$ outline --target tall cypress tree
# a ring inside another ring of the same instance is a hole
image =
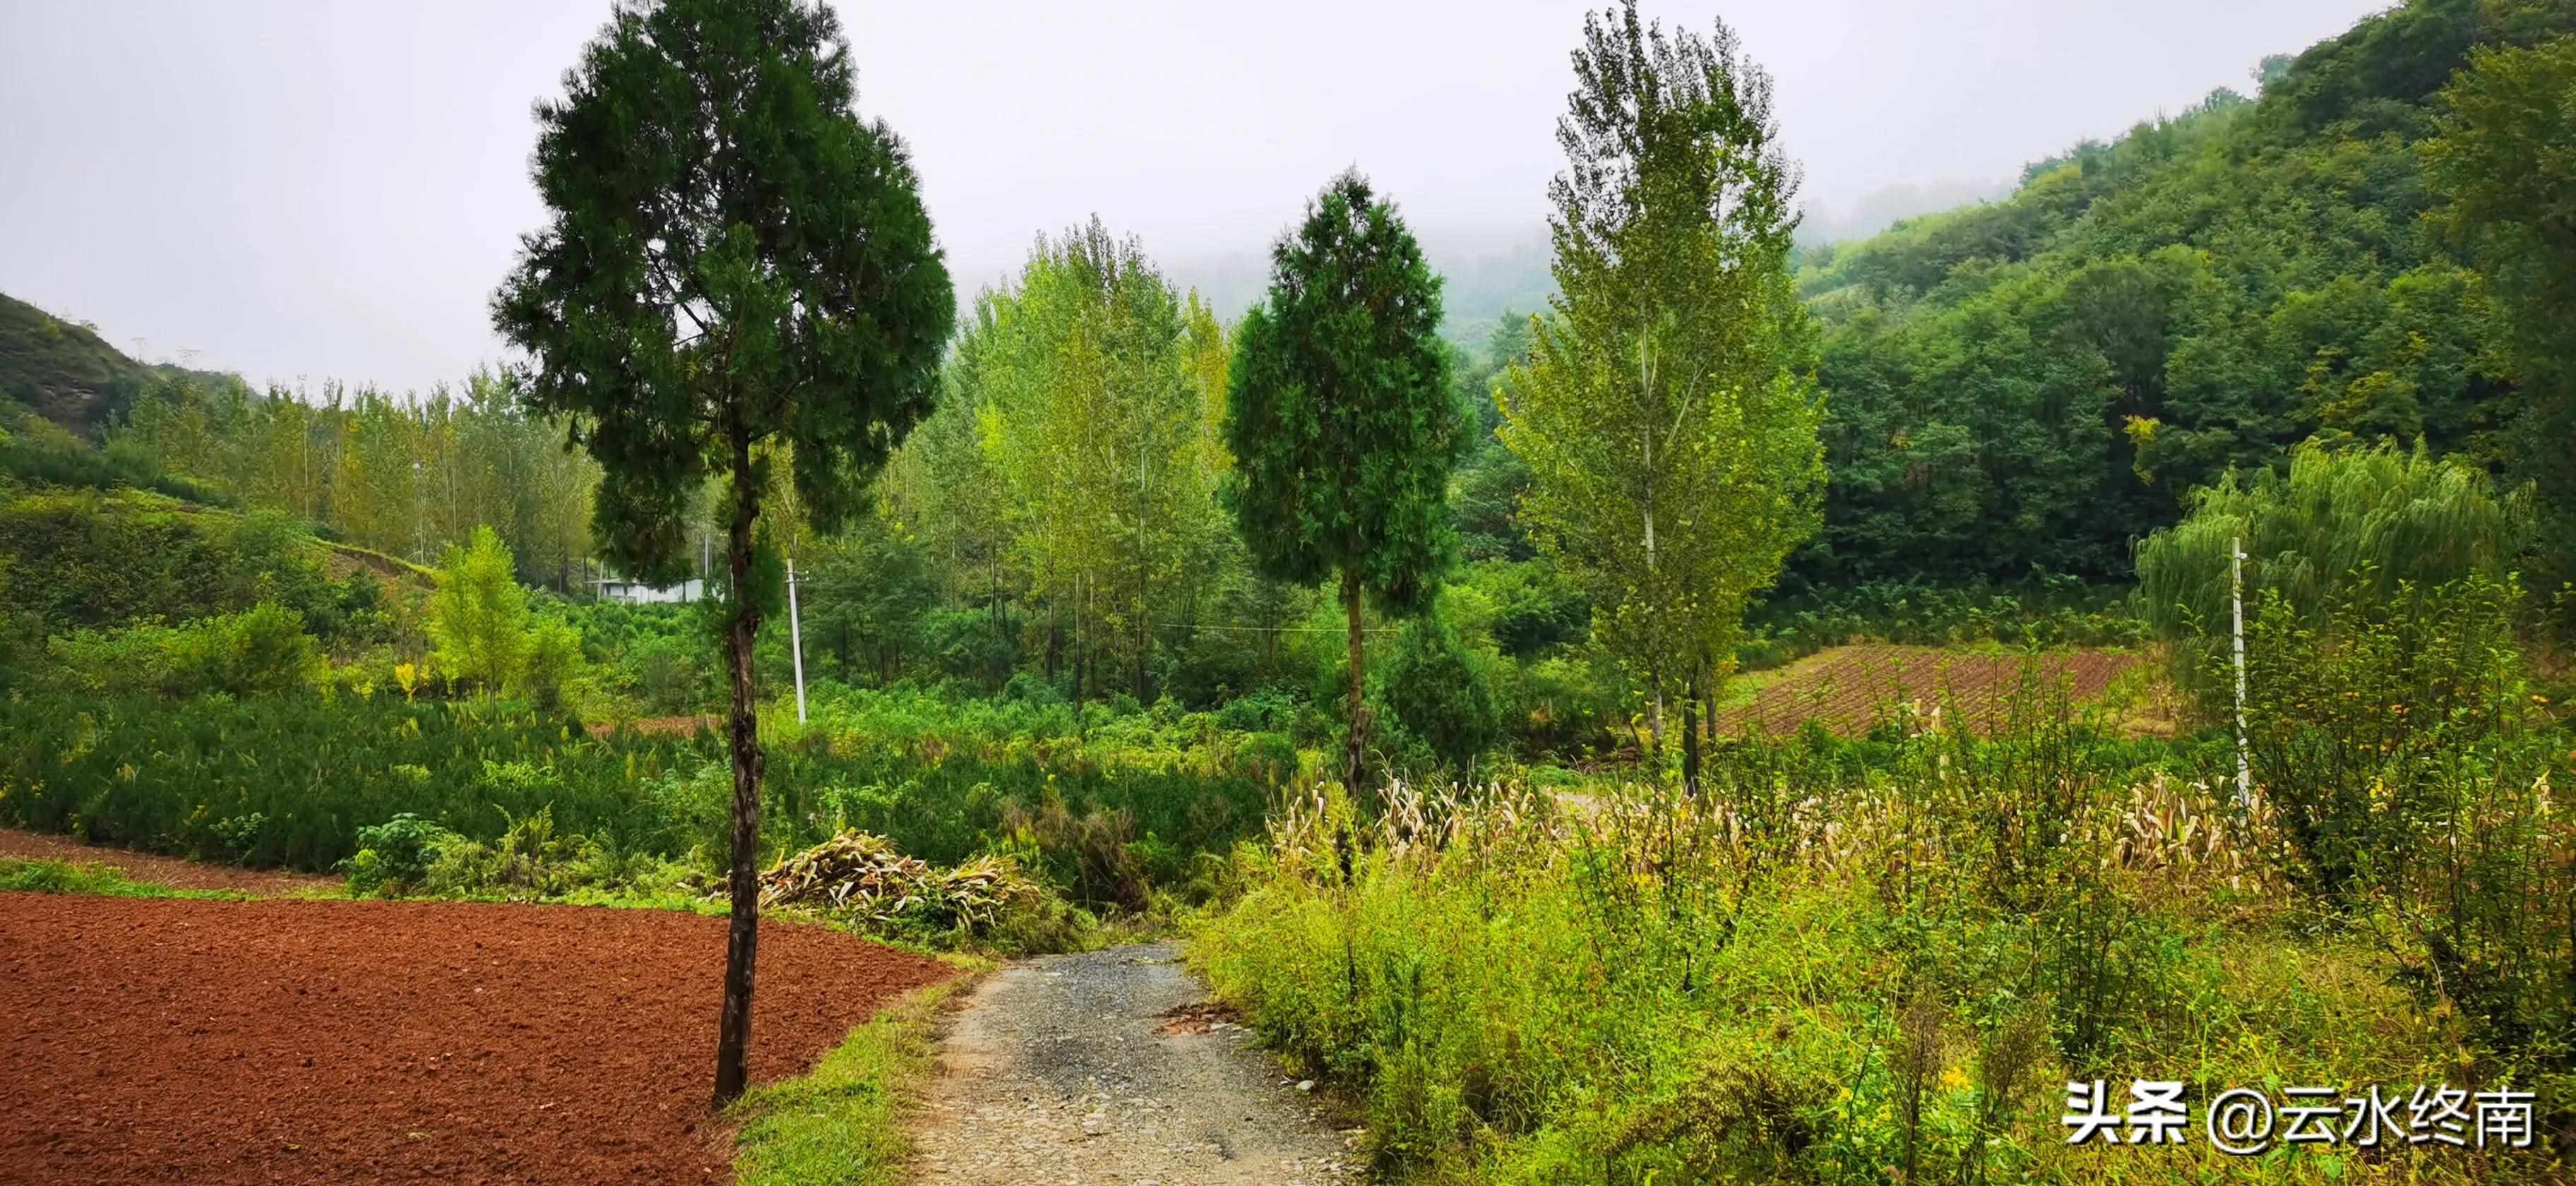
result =
[[[1256,568],[1275,579],[1311,585],[1338,573],[1349,634],[1349,725],[1344,773],[1347,786],[1357,792],[1365,743],[1363,597],[1401,615],[1427,606],[1457,547],[1445,486],[1470,441],[1470,417],[1451,391],[1449,354],[1438,336],[1442,287],[1395,209],[1354,170],[1336,178],[1308,206],[1304,221],[1274,244],[1268,297],[1242,321],[1228,393],[1227,442],[1238,464],[1224,491]]]
[[[752,640],[779,591],[774,562],[755,550],[765,503],[775,498],[827,533],[859,509],[865,484],[932,404],[936,364],[955,317],[954,294],[904,146],[890,130],[854,114],[854,69],[835,14],[805,0],[663,0],[622,6],[566,78],[563,98],[538,103],[534,179],[552,217],[524,242],[519,264],[492,301],[497,328],[531,357],[521,378],[531,408],[569,418],[574,436],[603,466],[594,515],[608,558],[644,579],[676,580],[690,565],[686,514],[691,493],[706,478],[722,478],[729,590],[722,631],[730,670],[730,745],[733,769],[731,923],[714,1095],[721,1105],[746,1085],[758,898],[755,872],[762,759],[756,733]],[[781,447],[793,454],[791,491],[769,461]]]

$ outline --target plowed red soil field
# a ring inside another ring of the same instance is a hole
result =
[[[0,892],[0,1183],[653,1183],[730,1181],[730,1147],[709,1107],[725,920],[663,911],[372,901],[183,901]],[[751,1068],[756,1082],[799,1074],[895,995],[945,975],[942,964],[817,926],[771,922],[762,927]]]
[[[1964,652],[1919,646],[1865,645],[1829,649],[1798,663],[1783,677],[1759,690],[1750,703],[1716,713],[1721,733],[1737,733],[1748,727],[1769,735],[1787,735],[1812,718],[1838,736],[1858,737],[1905,706],[1927,712],[1939,707],[1947,714],[1952,698],[1972,730],[1985,731],[2005,719],[2022,690],[2025,667],[2033,664],[2042,689],[2063,681],[2070,702],[2079,706],[2101,699],[2115,678],[2142,660],[2138,654],[2112,651],[2067,651],[2038,654]]]

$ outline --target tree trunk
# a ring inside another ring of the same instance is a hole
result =
[[[1654,431],[1655,415],[1650,413],[1644,420],[1641,474],[1644,484],[1641,494],[1644,554],[1650,589],[1657,589],[1652,580],[1657,568],[1657,549],[1655,508]],[[1656,782],[1660,783],[1660,748],[1664,733],[1664,683],[1660,668],[1658,664],[1648,670],[1652,696],[1648,752]],[[1646,334],[1642,322],[1638,342],[1641,400],[1651,403],[1654,395]]]
[[[1701,747],[1698,720],[1701,705],[1700,692],[1703,683],[1700,672],[1701,666],[1695,664],[1690,675],[1683,710],[1683,779],[1686,795],[1697,798],[1700,791]]]
[[[1702,715],[1702,724],[1706,734],[1705,740],[1712,745],[1717,738],[1718,732],[1715,710],[1715,692],[1719,682],[1712,666],[1707,666],[1708,676],[1702,681],[1700,690],[1703,698]]]
[[[755,870],[763,757],[758,745],[752,648],[761,615],[747,588],[752,559],[753,529],[759,506],[754,495],[737,488],[728,542],[732,603],[725,639],[730,673],[730,746],[734,778],[730,888],[731,910],[714,1098],[719,1109],[738,1097],[746,1087],[757,939],[758,888]],[[752,464],[747,440],[736,440],[734,481],[747,483]]]
[[[1349,700],[1345,771],[1345,787],[1354,797],[1360,794],[1365,736],[1367,724],[1363,693],[1363,621],[1360,577],[1355,569],[1346,569],[1344,573],[1344,598],[1348,628]]]

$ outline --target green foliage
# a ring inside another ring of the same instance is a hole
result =
[[[354,835],[358,850],[340,864],[348,874],[348,888],[352,894],[399,893],[403,888],[419,885],[441,849],[458,838],[455,834],[410,812],[396,814],[384,823],[359,827]]]
[[[644,716],[667,716],[703,711],[718,698],[710,628],[704,605],[637,604],[603,601],[570,604],[563,607],[564,621],[574,629],[582,644],[582,663],[593,671],[604,691],[633,705]]]
[[[2115,1082],[2188,1065],[2192,1084],[2453,1081],[2565,1084],[2571,913],[2576,834],[2538,806],[2565,766],[2537,736],[2490,727],[2516,688],[2463,692],[2489,712],[2454,715],[2412,759],[2446,789],[2433,813],[2382,803],[2412,833],[2409,869],[2326,926],[2289,881],[2302,864],[2269,809],[2238,815],[2222,782],[2185,783],[2102,741],[2033,671],[1995,738],[1909,730],[1857,768],[1854,749],[1748,740],[1712,753],[1702,799],[1633,786],[1585,785],[1579,801],[1509,785],[1452,795],[1401,795],[1371,824],[1331,790],[1274,815],[1269,843],[1237,851],[1244,898],[1194,928],[1191,961],[1294,1068],[1337,1081],[1362,1107],[1369,1151],[1394,1181],[1934,1181],[2202,1181],[2241,1176],[2245,1165],[2204,1149],[2173,1149],[2155,1159],[2070,1148],[2055,1121],[2058,1083],[2099,1077]],[[2383,1168],[2440,1179],[2549,1181],[2548,1152],[2495,1155],[2472,1166],[2401,1148]],[[2330,686],[2412,678],[2376,646]],[[2464,588],[2439,628],[2462,629],[2505,602]],[[2265,703],[2279,730],[2315,729],[2313,706]]]
[[[563,619],[550,617],[536,621],[528,635],[520,686],[541,711],[556,711],[565,705],[568,690],[582,673],[582,642],[576,629]]]
[[[425,395],[406,397],[367,387],[254,391],[234,381],[212,386],[180,377],[151,383],[107,443],[107,454],[136,454],[244,505],[281,511],[340,541],[411,561],[434,562],[446,546],[466,543],[475,527],[489,524],[513,545],[523,581],[581,590],[591,554],[587,520],[595,467],[583,453],[567,450],[564,430],[522,409],[510,384],[478,370],[457,389],[441,382]]]
[[[1825,531],[1793,564],[1805,582],[2019,580],[2036,571],[2125,580],[2134,541],[2180,518],[2184,492],[2263,465],[2309,436],[2359,443],[2424,441],[2434,453],[2540,473],[2555,455],[2523,414],[2535,357],[2566,357],[2564,317],[2498,316],[2506,286],[2479,282],[2425,216],[2442,189],[2459,192],[2460,223],[2481,225],[2546,209],[2550,174],[2529,146],[2550,144],[2551,101],[2518,102],[2510,94],[2550,94],[2545,71],[2463,87],[2453,124],[2437,126],[2435,91],[2471,61],[2500,60],[2576,20],[2558,3],[2412,0],[2274,64],[2254,102],[2229,94],[2034,165],[2009,199],[1904,222],[1887,234],[1826,253],[1799,280],[1825,330],[1819,378],[1831,394]],[[2565,276],[2576,269],[2507,247],[2488,262],[2533,277]],[[2503,349],[2514,334],[2544,344],[2510,366]]]
[[[1769,76],[1741,55],[1735,35],[1721,21],[1712,40],[1642,24],[1633,1],[1614,13],[1587,18],[1571,109],[1558,128],[1569,166],[1550,186],[1559,298],[1552,317],[1534,322],[1534,349],[1503,386],[1501,440],[1528,465],[1533,479],[1523,510],[1544,551],[1591,595],[1593,636],[1634,668],[1653,703],[1652,735],[1660,743],[1665,690],[1698,687],[1732,661],[1746,601],[1775,578],[1784,557],[1814,530],[1822,471],[1811,341],[1787,271],[1796,176],[1779,144]]]
[[[2432,591],[2469,576],[2502,581],[2529,538],[2529,492],[2499,492],[2486,473],[2459,461],[2434,459],[2420,445],[2410,453],[2390,447],[2338,451],[2311,443],[2293,450],[2286,473],[2265,470],[2245,480],[2232,472],[2196,496],[2185,521],[2138,543],[2139,611],[2161,636],[2177,642],[2178,673],[2214,714],[2227,694],[2227,682],[2203,678],[2224,646],[2230,618],[2231,544],[2243,541],[2243,587],[2249,607],[2277,594],[2291,617],[2320,626],[2332,607],[2352,597],[2384,601]]]
[[[922,663],[930,647],[925,625],[938,599],[919,540],[872,515],[844,534],[822,540],[801,559],[798,575],[802,593],[803,630],[809,671],[851,682],[887,683]]]
[[[1406,622],[1383,672],[1384,699],[1402,734],[1427,745],[1445,769],[1462,777],[1501,739],[1501,723],[1482,659],[1465,646],[1437,608]]]
[[[949,371],[958,397],[974,410],[985,468],[999,485],[1009,552],[1027,575],[1029,593],[1047,607],[1050,648],[1068,641],[1076,697],[1094,685],[1122,684],[1139,700],[1153,697],[1160,631],[1198,604],[1194,577],[1211,567],[1225,543],[1213,493],[1222,462],[1213,416],[1220,410],[1222,368],[1212,382],[1198,355],[1224,350],[1223,333],[1194,295],[1186,305],[1133,239],[1116,241],[1097,219],[1056,239],[1041,239],[1014,286],[983,294]]]
[[[2570,368],[2569,327],[2576,324],[2576,166],[2560,147],[2576,139],[2576,37],[2563,36],[2524,48],[2481,46],[2441,92],[2434,137],[2421,144],[2430,182],[2442,201],[2436,223],[2472,251],[2487,288],[2509,314],[2497,319],[2513,378],[2528,398],[2511,470],[2534,481],[2551,527],[2542,537],[2548,587],[2576,578],[2576,464],[2562,444],[2576,437],[2576,368]],[[2559,32],[2572,23],[2560,12]]]
[[[430,600],[427,627],[440,666],[451,681],[492,696],[525,677],[531,645],[526,594],[513,578],[511,556],[496,532],[485,526],[476,530],[468,547],[451,547],[440,572],[437,591]]]
[[[193,513],[161,496],[129,491],[109,493],[64,491],[23,495],[0,504],[0,553],[23,573],[45,573],[46,579],[18,585],[21,604],[49,633],[88,627],[112,627],[149,619],[181,621],[204,615],[234,613],[269,601],[300,614],[320,632],[335,633],[348,622],[341,591],[328,580],[312,538],[272,511],[237,517],[216,513]]]
[[[2423,821],[2447,810],[2432,798],[2447,781],[2446,759],[2465,743],[2519,722],[2522,712],[2508,700],[2520,673],[2514,627],[2522,592],[2512,582],[2476,574],[2432,588],[2341,586],[2311,609],[2272,588],[2248,608],[2246,656],[2247,737],[2255,774],[2303,858],[2309,884],[2331,895],[2404,879],[2407,863],[2431,855],[2421,846]],[[2202,681],[2218,685],[2229,673],[2219,670]],[[2204,661],[2222,669],[2227,657],[2221,652]]]
[[[163,472],[148,452],[121,440],[99,448],[72,441],[50,441],[27,435],[0,436],[0,483],[110,490],[122,487],[153,491],[187,502],[219,506],[233,505],[231,499],[198,483]]]
[[[2364,921],[2398,959],[2401,980],[2429,1007],[2459,1011],[2479,1052],[2540,1074],[2539,1083],[2576,1083],[2576,879],[2576,825],[2551,806],[2552,784],[2564,783],[2576,754],[2547,714],[2547,698],[2530,692],[2516,633],[2522,591],[2511,582],[2473,574],[2433,590],[2401,586],[2390,596],[2344,587],[2317,614],[2272,591],[2249,619],[2246,674],[2249,753],[2265,809],[2277,816],[2293,859],[2287,870],[2300,884]]]
[[[319,872],[346,865],[362,893],[396,882],[414,892],[539,896],[636,883],[659,858],[710,871],[729,847],[731,773],[720,737],[585,732],[516,701],[406,702],[389,689],[375,696],[153,699],[62,694],[0,702],[0,730],[33,742],[0,752],[0,821],[132,847]],[[890,837],[904,853],[948,865],[991,851],[1021,851],[1050,882],[1093,904],[1142,900],[1141,888],[1188,894],[1200,855],[1221,852],[1257,829],[1266,803],[1300,775],[1296,751],[1277,735],[1242,732],[1168,706],[1120,717],[1095,704],[1081,718],[1061,699],[989,700],[816,686],[812,724],[798,727],[790,710],[766,723],[779,790],[764,806],[763,831],[770,852],[811,844],[848,826]]]
[[[829,531],[859,507],[858,489],[931,406],[931,378],[956,308],[905,146],[886,127],[855,115],[855,69],[831,9],[787,1],[668,0],[619,10],[568,77],[565,96],[539,104],[534,176],[551,213],[492,302],[495,325],[534,359],[522,378],[529,407],[572,419],[576,438],[604,468],[596,512],[604,552],[628,572],[649,579],[675,578],[688,551],[681,512],[696,483],[713,473],[731,482],[735,566],[746,563],[750,523],[772,491],[772,467],[754,446],[792,444],[794,501],[816,525]],[[705,95],[721,81],[733,98],[708,110]]]
[[[179,698],[216,694],[238,697],[278,696],[314,692],[328,671],[318,642],[304,630],[301,614],[265,601],[242,613],[204,618],[175,627],[148,622],[117,630],[78,630],[52,637],[47,644],[49,665],[41,683],[50,689],[93,695],[151,694]]]
[[[1227,494],[1256,567],[1275,579],[1311,585],[1339,572],[1389,609],[1410,610],[1425,604],[1456,547],[1445,501],[1445,482],[1469,441],[1466,418],[1449,385],[1448,356],[1435,335],[1440,318],[1439,284],[1391,202],[1381,200],[1360,175],[1348,172],[1308,203],[1305,221],[1273,245],[1270,293],[1240,325],[1225,431],[1240,472]]]
[[[237,696],[276,695],[312,689],[326,668],[316,641],[303,631],[301,615],[268,602],[244,613],[206,622],[189,632],[190,641],[179,649],[173,666],[198,673],[206,690]]]
[[[1448,477],[1471,443],[1470,424],[1451,387],[1448,348],[1436,337],[1441,318],[1440,285],[1396,211],[1355,171],[1338,176],[1308,207],[1302,224],[1273,244],[1269,294],[1238,326],[1226,417],[1226,443],[1239,468],[1223,488],[1255,570],[1275,580],[1310,586],[1338,573],[1348,641],[1349,747],[1343,777],[1359,780],[1363,739],[1363,592],[1384,610],[1408,614],[1428,603],[1457,550],[1456,529],[1446,503]]]

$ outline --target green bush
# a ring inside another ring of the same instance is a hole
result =
[[[570,624],[557,617],[537,620],[530,631],[521,680],[523,689],[543,711],[556,711],[565,704],[567,689],[581,675],[582,653],[580,636]]]
[[[1461,644],[1454,630],[1436,609],[1405,623],[1383,671],[1383,698],[1401,732],[1426,746],[1444,769],[1462,776],[1501,739],[1500,722],[1483,661]]]
[[[272,697],[315,691],[329,673],[318,642],[302,628],[302,615],[271,602],[241,613],[207,618],[174,627],[147,622],[118,629],[73,631],[49,640],[47,682],[53,689],[107,695],[148,694],[184,698],[213,694],[241,697]]]
[[[281,695],[315,689],[326,669],[317,641],[303,630],[302,614],[271,603],[264,603],[244,613],[202,622],[183,634],[187,640],[175,657],[176,667],[195,674],[202,689],[238,696]]]
[[[350,892],[361,895],[396,891],[423,883],[430,866],[445,846],[458,838],[454,833],[410,812],[399,813],[383,823],[358,828],[356,835],[358,850],[340,864],[347,874]]]

